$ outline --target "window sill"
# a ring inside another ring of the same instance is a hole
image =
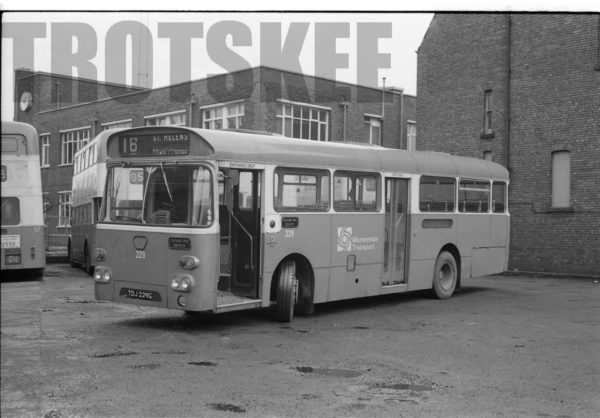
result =
[[[570,213],[575,211],[575,209],[571,206],[567,207],[550,207],[543,211],[546,213]]]
[[[491,139],[495,137],[495,134],[493,130],[489,132],[482,132],[480,135],[480,139]]]
[[[59,164],[58,167],[72,167],[73,165],[73,163],[68,163],[70,164]]]
[[[45,165],[43,166],[39,167],[42,169],[50,168],[50,165]]]

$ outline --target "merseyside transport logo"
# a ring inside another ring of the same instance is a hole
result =
[[[378,241],[378,236],[361,237],[353,235],[353,227],[338,227],[337,232],[337,252],[362,251],[369,251],[375,249],[375,245]]]

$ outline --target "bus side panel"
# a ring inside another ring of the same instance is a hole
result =
[[[217,234],[185,234],[185,230],[179,232],[137,231],[110,231],[101,227],[96,230],[96,247],[106,250],[106,261],[96,262],[98,268],[102,269],[104,264],[111,267],[112,279],[108,284],[95,282],[96,299],[125,303],[174,309],[184,309],[176,302],[179,296],[184,295],[187,302],[185,310],[203,311],[215,309],[216,284],[218,277],[219,244]],[[194,284],[190,292],[173,291],[170,287],[171,277],[187,275],[192,276]],[[127,289],[157,291],[160,295],[160,302],[151,302],[126,297]],[[180,258],[185,255],[193,255],[200,260],[199,266],[192,270],[185,270],[180,265]],[[183,241],[188,240],[190,249],[173,249],[169,238],[175,238],[178,246]]]
[[[505,215],[471,214],[461,214],[459,217],[459,227],[461,232],[459,235],[459,251],[470,258],[470,268],[466,269],[467,266],[463,266],[463,277],[466,278],[498,273],[504,271],[507,249],[508,236],[507,227],[509,218]]]
[[[384,216],[379,213],[373,213],[347,214],[337,213],[331,226],[331,278],[329,288],[329,301],[362,297],[380,294],[384,245],[385,239],[383,235],[384,227]]]
[[[3,226],[3,240],[1,252],[1,270],[32,269],[38,269],[45,268],[46,263],[45,260],[44,225],[38,226]],[[20,257],[20,263],[15,264],[7,263],[7,261],[16,259],[10,255],[14,256],[18,254]],[[18,247],[15,245],[18,241]]]
[[[415,213],[410,216],[411,222],[410,257],[408,283],[408,290],[415,290],[428,289],[432,286],[434,266],[437,257],[442,247],[449,243],[455,244],[457,241],[457,216],[453,213]]]
[[[330,263],[329,250],[332,242],[328,232],[331,228],[331,216],[326,213],[319,214],[281,213],[282,218],[297,218],[297,227],[291,228],[283,228],[278,232],[265,234],[264,257],[264,273],[263,300],[269,300],[271,278],[280,261],[291,254],[298,253],[307,258],[313,269],[315,280],[314,303],[326,301],[329,283],[329,267]]]

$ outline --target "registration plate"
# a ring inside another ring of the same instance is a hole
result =
[[[159,292],[151,290],[138,289],[128,288],[121,288],[119,295],[120,296],[125,298],[136,299],[151,301],[159,302],[161,301],[161,297]]]
[[[2,235],[1,238],[1,248],[4,249],[20,248],[20,235]]]

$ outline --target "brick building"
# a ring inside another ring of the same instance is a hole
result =
[[[600,53],[600,17],[596,14],[436,14],[418,51],[417,112],[419,123],[419,139],[417,149],[443,151],[467,156],[491,159],[506,166],[511,174],[510,202],[512,218],[509,269],[598,276],[597,264],[600,259]]]
[[[74,152],[103,129],[149,125],[179,125],[212,129],[243,129],[275,133],[307,140],[364,142],[394,148],[407,148],[408,144],[414,144],[416,133],[416,97],[403,94],[402,89],[386,89],[385,98],[381,89],[360,86],[261,66],[249,69],[156,89],[147,89],[92,81],[46,73],[17,70],[15,76],[15,120],[33,124],[40,135],[43,190],[47,207],[47,224],[49,234],[67,234],[70,215],[70,195]]]

